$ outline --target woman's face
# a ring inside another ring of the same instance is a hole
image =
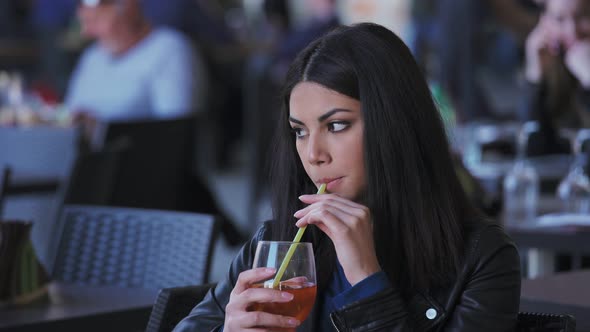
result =
[[[567,48],[577,41],[586,39],[590,39],[590,0],[548,0],[546,4],[545,17],[554,28],[560,43]]]
[[[363,140],[364,123],[361,112],[361,105],[359,101],[318,84],[310,82],[303,82],[296,85],[290,95],[289,107],[290,111],[289,118],[296,142],[298,154],[307,174],[318,188],[322,183],[327,183],[327,191],[358,202],[365,192],[366,186]]]

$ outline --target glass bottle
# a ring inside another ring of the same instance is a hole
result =
[[[522,125],[516,137],[517,149],[517,155],[513,166],[506,175],[503,181],[503,216],[505,224],[513,226],[533,222],[536,217],[539,191],[539,179],[536,171],[528,162],[526,158],[526,149],[528,144],[528,140],[531,133],[538,130],[538,124],[535,122],[527,122]]]

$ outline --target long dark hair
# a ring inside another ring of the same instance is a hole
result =
[[[314,82],[360,101],[364,125],[364,148],[367,183],[366,203],[373,216],[375,247],[380,264],[391,280],[406,290],[430,287],[447,281],[454,276],[462,261],[465,221],[478,216],[459,183],[451,160],[450,151],[441,119],[424,78],[407,47],[394,33],[377,24],[364,23],[338,28],[312,43],[296,57],[288,73],[282,97],[283,106],[276,135],[271,174],[273,216],[277,224],[274,228],[276,237],[286,240],[292,239],[296,231],[294,212],[302,207],[298,195],[315,192],[316,188],[306,174],[298,155],[288,121],[290,94],[295,85],[303,81]],[[318,228],[309,227],[307,239],[316,243],[326,237]]]

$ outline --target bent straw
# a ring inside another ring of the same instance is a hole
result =
[[[291,244],[281,264],[273,282],[272,288],[277,288],[288,265],[293,255],[297,245]],[[308,226],[304,226],[299,229],[292,243],[299,243],[307,227]],[[317,194],[323,194],[326,188],[326,184],[324,182],[318,190]]]

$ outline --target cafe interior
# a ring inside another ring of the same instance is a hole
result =
[[[590,1],[582,0],[137,0],[1,0],[0,5],[0,331],[170,331],[225,276],[238,251],[272,215],[268,173],[280,91],[290,63],[307,44],[337,26],[365,22],[376,22],[395,32],[406,43],[424,74],[444,124],[456,171],[468,198],[492,221],[501,225],[518,249],[522,276],[517,331],[590,331]],[[553,63],[543,62],[548,53]]]

